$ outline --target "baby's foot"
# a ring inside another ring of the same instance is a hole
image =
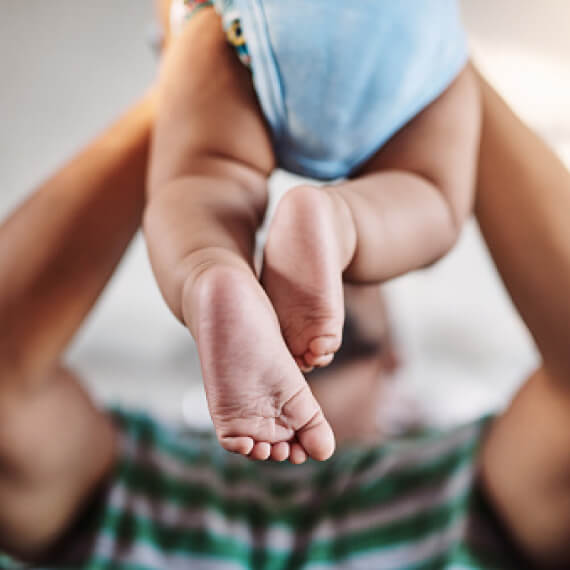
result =
[[[272,302],[280,322],[282,332],[290,350],[302,370],[308,371],[314,367],[327,366],[340,346],[344,315],[342,273],[354,255],[356,236],[351,214],[346,204],[334,188],[320,188],[304,186],[293,189],[284,196],[278,207],[271,225],[265,250],[262,280],[267,293]]]
[[[213,266],[203,272],[194,285],[197,296],[192,299],[198,308],[196,334],[209,408],[220,443],[227,450],[243,454],[259,460],[272,459],[282,461],[288,458],[295,463],[301,463],[309,456],[318,460],[326,460],[334,451],[334,438],[333,433],[310,389],[291,356],[283,340],[273,308],[255,277],[246,270],[225,266]]]

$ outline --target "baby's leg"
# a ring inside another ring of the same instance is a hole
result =
[[[476,84],[470,69],[466,69],[442,96],[412,121],[375,155],[353,179],[339,185],[319,188],[305,186],[294,189],[287,194],[278,208],[268,236],[263,277],[263,282],[276,310],[289,348],[299,363],[305,368],[326,365],[340,345],[343,314],[341,277],[357,283],[380,282],[434,262],[451,248],[471,207],[480,125],[480,107]]]
[[[153,143],[148,205],[145,217],[145,232],[157,281],[170,308],[189,327],[197,342],[209,406],[220,442],[228,450],[247,454],[256,459],[290,459],[295,462],[303,461],[307,453],[317,459],[327,459],[335,444],[332,432],[308,386],[285,345],[275,313],[252,269],[252,254],[255,231],[263,216],[266,203],[266,179],[274,164],[272,146],[256,102],[250,75],[227,44],[219,19],[213,9],[203,9],[188,23],[182,35],[172,45],[163,64],[158,115]]]

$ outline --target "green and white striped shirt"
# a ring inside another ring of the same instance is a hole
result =
[[[114,474],[93,512],[73,541],[74,561],[60,567],[94,570],[201,570],[360,569],[364,570],[517,568],[507,559],[503,541],[474,485],[477,451],[487,419],[443,433],[435,432],[374,447],[352,447],[338,450],[332,459],[323,463],[309,462],[303,466],[252,462],[224,451],[211,434],[168,429],[142,414],[113,412],[120,434],[120,455]]]

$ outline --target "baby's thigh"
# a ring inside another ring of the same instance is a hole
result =
[[[160,76],[158,109],[154,135],[152,177],[162,179],[184,176],[192,173],[197,157],[213,156],[246,165],[262,172],[271,172],[274,163],[272,146],[269,134],[256,98],[250,71],[242,65],[233,49],[228,43],[219,17],[213,8],[205,8],[196,14],[184,27],[179,36],[174,39],[164,55]]]
[[[402,170],[414,173],[433,183],[448,202],[458,220],[463,220],[470,212],[473,200],[481,121],[481,111],[479,90],[472,67],[468,65],[445,92],[429,106],[413,119],[372,157],[357,174],[357,175],[385,170]]]

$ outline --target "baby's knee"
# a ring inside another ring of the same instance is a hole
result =
[[[432,251],[435,255],[422,267],[426,268],[431,266],[437,262],[448,253],[452,250],[459,240],[465,225],[469,216],[469,211],[456,209],[451,205],[447,203],[444,213],[440,222],[440,228],[434,238],[438,242],[433,244]]]

